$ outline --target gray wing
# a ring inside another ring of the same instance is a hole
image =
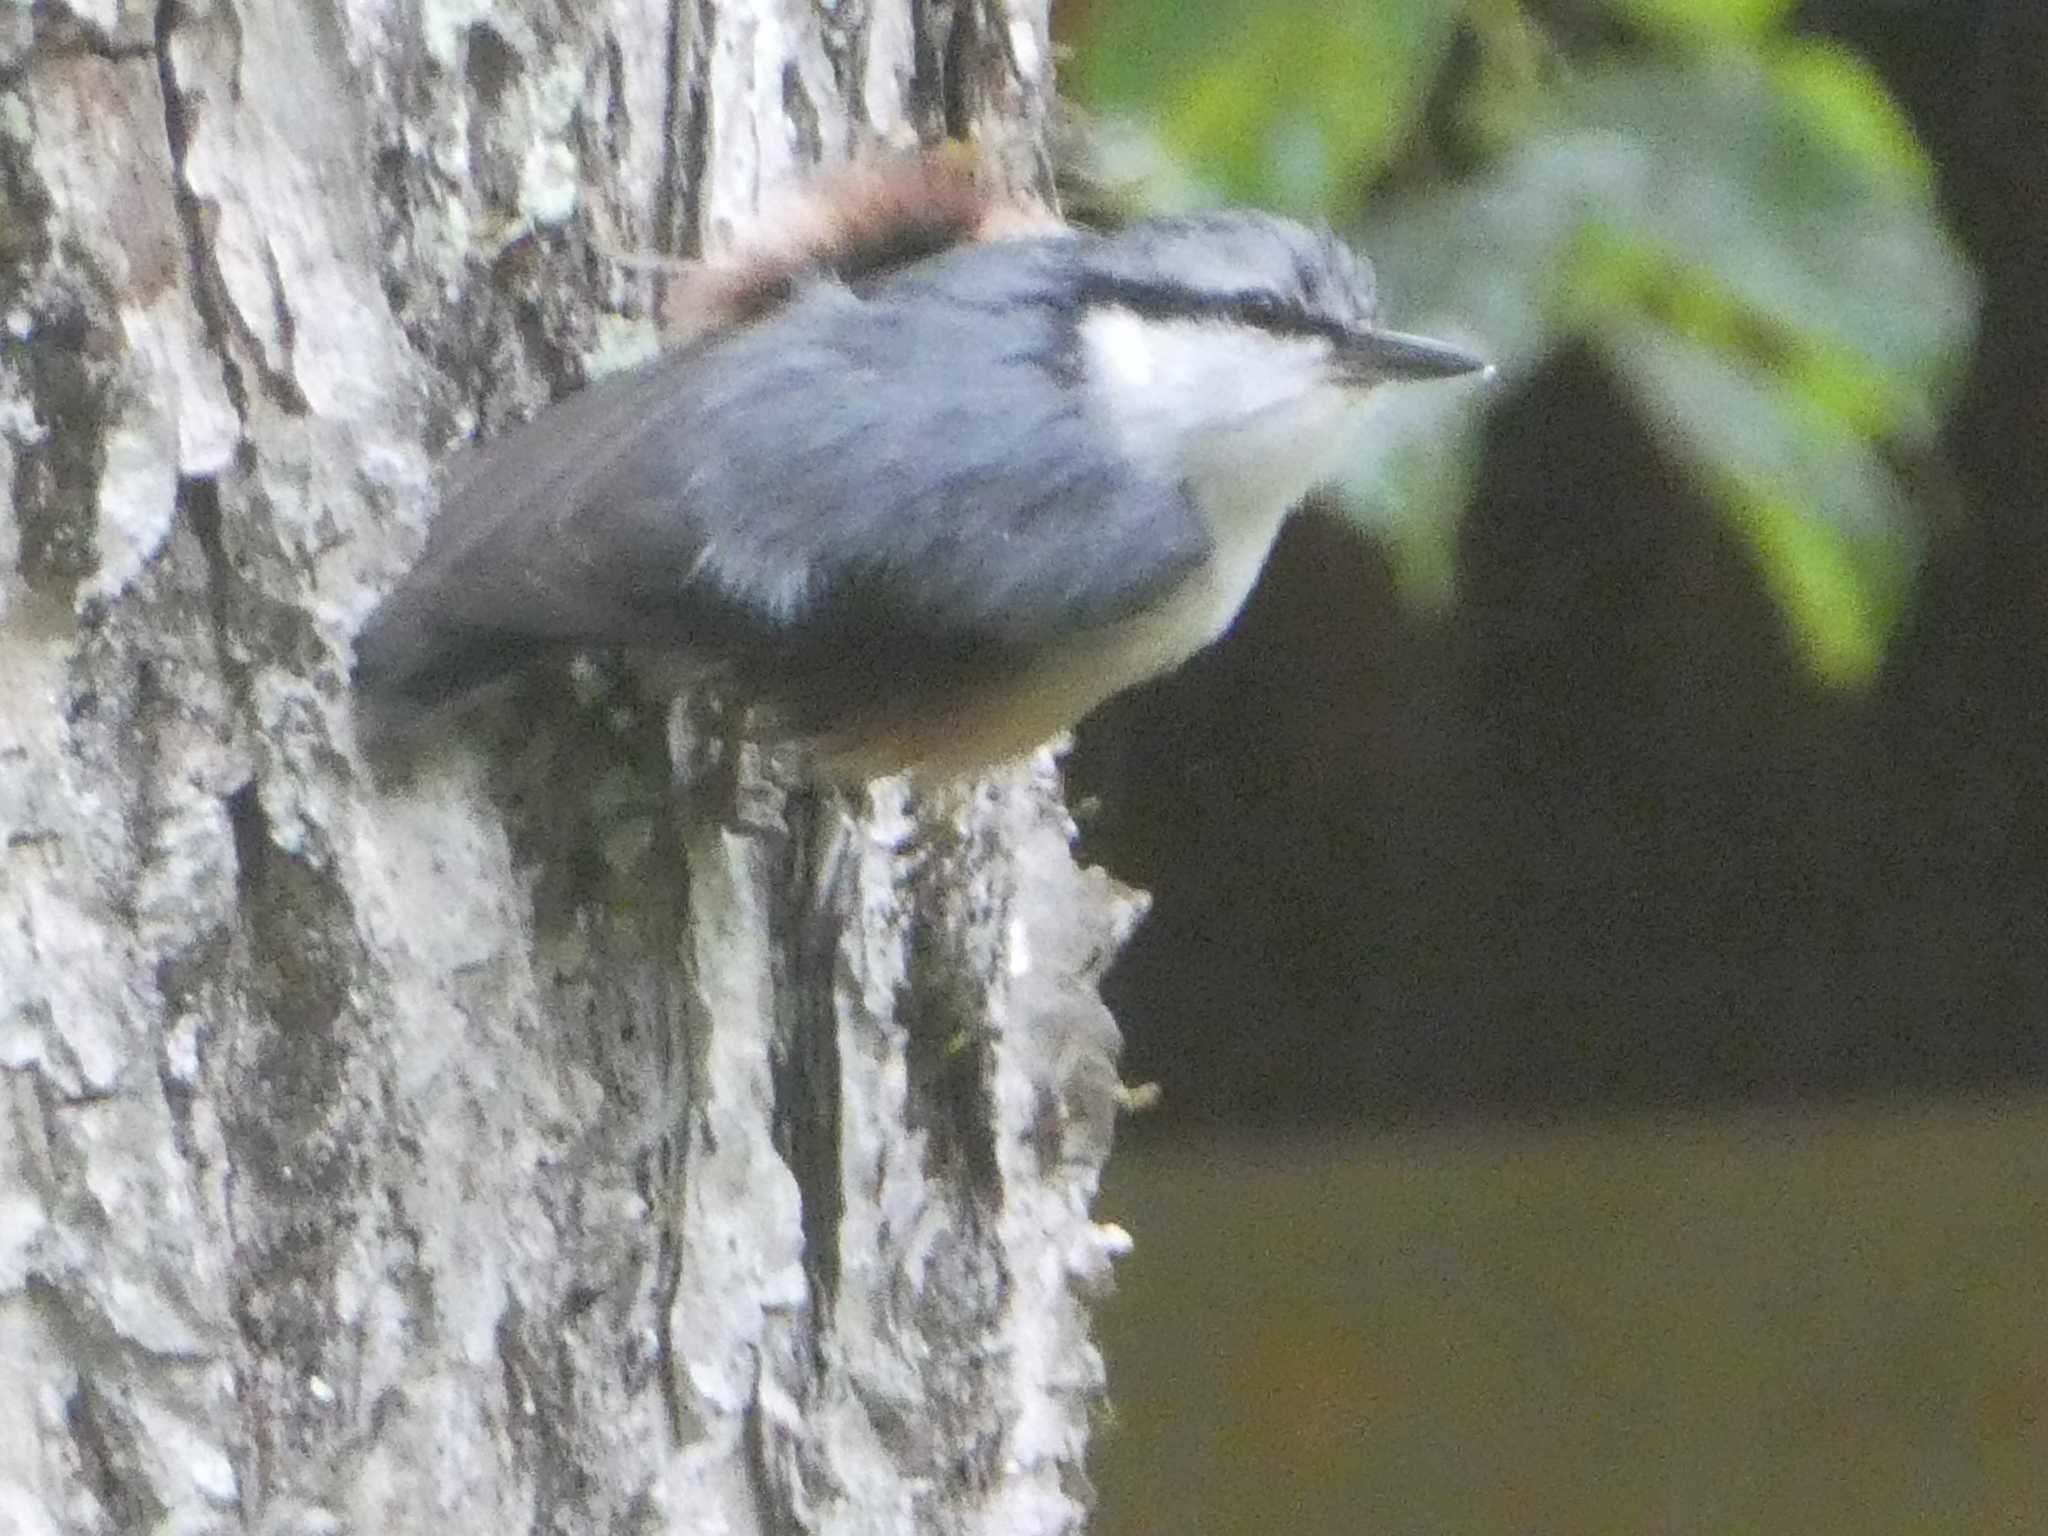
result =
[[[1057,307],[1025,303],[1005,285],[1019,281],[1043,299],[1043,275],[987,261],[985,246],[943,259],[862,299],[841,290],[818,290],[763,324],[600,382],[471,455],[452,479],[427,554],[368,624],[356,647],[363,687],[429,709],[556,645],[672,647],[727,666],[810,730],[891,690],[952,688],[1020,667],[1048,643],[1131,616],[1187,578],[1209,555],[1208,533],[1180,486],[1144,473],[1112,448],[1063,374],[1071,340]]]

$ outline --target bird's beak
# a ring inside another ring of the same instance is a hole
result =
[[[1478,371],[1491,371],[1488,363],[1478,355],[1450,343],[1408,334],[1374,329],[1352,332],[1338,344],[1338,361],[1362,382],[1414,381],[1452,377]]]

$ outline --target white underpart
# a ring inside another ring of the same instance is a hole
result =
[[[1308,492],[1332,476],[1359,427],[1364,393],[1339,383],[1331,364],[1331,343],[1322,337],[1276,335],[1252,326],[1220,320],[1159,320],[1113,306],[1084,319],[1081,330],[1088,380],[1124,449],[1165,477],[1183,484],[1209,526],[1216,548],[1211,564],[1150,624],[1158,671],[1172,666],[1228,629],[1259,575],[1283,520]]]

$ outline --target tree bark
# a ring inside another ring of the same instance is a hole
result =
[[[1085,1518],[1082,1448],[1102,1377],[1081,1304],[1119,1242],[1086,1214],[1114,1121],[1116,1034],[1093,985],[1137,912],[1132,897],[1076,865],[1050,759],[935,805],[879,788],[854,822],[748,747],[721,755],[674,726],[684,785],[627,729],[541,724],[525,781],[473,746],[392,787],[367,773],[349,719],[349,636],[422,539],[436,453],[535,408],[641,330],[645,277],[604,254],[726,240],[766,187],[811,161],[964,134],[1032,177],[1050,89],[1045,0],[50,0],[0,12],[0,468],[10,488],[0,555],[0,1531],[1065,1531]]]

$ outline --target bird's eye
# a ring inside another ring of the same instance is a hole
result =
[[[1292,315],[1294,310],[1276,295],[1268,292],[1248,292],[1238,296],[1232,306],[1243,320],[1249,323],[1269,328],[1280,328]]]

